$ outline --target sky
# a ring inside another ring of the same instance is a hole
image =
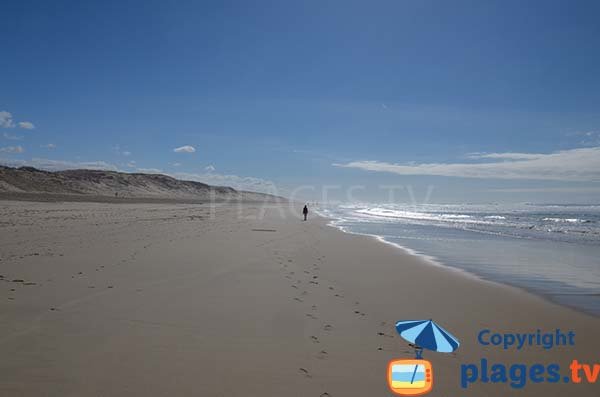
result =
[[[1,4],[0,47],[0,163],[13,166],[28,165],[46,169],[99,168],[131,172],[159,172],[182,178],[321,201],[538,202],[600,203],[600,3],[596,1],[326,1],[51,1],[5,0]]]

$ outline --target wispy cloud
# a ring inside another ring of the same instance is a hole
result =
[[[15,153],[15,154],[19,153],[23,153],[24,151],[23,147],[19,146],[6,146],[8,147],[4,147],[0,148],[0,152],[7,153]]]
[[[550,180],[571,181],[600,181],[600,147],[592,147],[560,151],[546,154],[530,153],[505,153],[471,154],[471,158],[496,160],[491,162],[469,163],[442,163],[400,164],[375,161],[355,161],[343,164],[332,164],[338,167],[353,168],[377,172],[384,172],[402,175],[428,175],[471,178],[510,179]]]
[[[136,168],[136,172],[142,173],[153,174],[161,174],[165,173],[160,169],[154,168]]]
[[[26,129],[31,130],[35,129],[35,125],[33,123],[26,121],[22,121],[24,122],[18,122],[19,127],[23,129]]]
[[[11,128],[15,127],[14,121],[13,121],[11,113],[6,111],[0,111],[0,127],[7,128]]]
[[[193,146],[187,145],[179,147],[178,147],[172,150],[175,152],[178,153],[194,153],[196,150]]]
[[[11,134],[4,131],[3,136],[5,139],[14,140],[19,140],[23,139],[23,136]]]
[[[491,159],[514,160],[526,160],[537,159],[544,155],[543,154],[523,153],[518,153],[509,152],[505,153],[470,153],[465,157],[472,159]]]
[[[501,193],[600,193],[600,187],[548,187],[546,188],[543,187],[539,188],[509,188],[489,189],[485,190],[488,192]]]
[[[51,143],[47,143],[49,144],[41,145],[42,148],[51,149],[55,149],[57,146],[58,145]]]
[[[205,167],[204,170],[208,172],[214,172],[216,169],[213,165],[209,165]]]

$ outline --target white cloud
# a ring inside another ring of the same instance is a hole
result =
[[[193,153],[197,150],[192,146],[188,145],[184,145],[186,146],[183,146],[173,149],[174,152],[179,153]]]
[[[370,171],[392,173],[400,175],[428,175],[473,178],[510,179],[550,180],[573,181],[600,181],[600,147],[591,147],[560,151],[547,154],[521,153],[495,153],[480,155],[475,158],[492,159],[497,161],[481,163],[445,163],[399,164],[375,161],[356,161],[343,164],[332,164],[337,167],[354,168]]]
[[[171,166],[175,167],[179,167],[183,164],[182,163],[176,162],[174,163],[172,163]]]
[[[11,113],[7,111],[0,111],[0,127],[7,128],[13,128],[16,126]],[[30,130],[35,129],[35,125],[29,121],[17,122],[17,125],[21,128]]]
[[[212,165],[209,165],[204,168],[205,170],[205,171],[209,172],[213,172],[217,169]]]
[[[47,143],[49,144],[41,145],[42,148],[51,149],[55,149],[57,146],[58,145],[51,143]]]
[[[4,134],[3,132],[3,136],[5,139],[14,140],[19,140],[23,139],[23,136],[16,135],[10,134],[5,132]]]
[[[12,114],[6,111],[0,111],[0,127],[7,128],[12,128],[15,126],[14,122],[12,118]]]
[[[9,153],[23,153],[24,151],[24,149],[20,146],[6,146],[8,147],[4,147],[0,148],[0,152]]]
[[[124,151],[121,153],[125,156],[130,156],[132,153],[129,151]]]
[[[19,127],[23,129],[26,129],[31,130],[35,129],[35,125],[33,123],[26,121],[22,122],[18,122]]]

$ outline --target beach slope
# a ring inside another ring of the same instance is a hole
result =
[[[560,363],[565,374],[572,359],[590,363],[598,362],[600,320],[551,303],[520,290],[479,280],[431,263],[369,237],[349,235],[328,226],[326,219],[311,216],[303,223],[296,208],[255,204],[219,205],[167,204],[47,203],[5,201],[1,203],[0,328],[0,396],[388,396],[386,378],[388,360],[413,357],[412,349],[395,332],[394,323],[399,320],[433,318],[459,338],[462,346],[454,354],[424,353],[434,366],[435,380],[432,396],[464,395],[483,396],[525,395],[530,396],[598,395],[598,385],[551,383],[528,384],[519,391],[508,385],[477,382],[462,390],[460,383],[461,364],[479,363],[481,359],[508,364]],[[487,328],[497,332],[576,331],[576,346],[547,349],[536,345],[518,351],[478,345],[477,334]]]

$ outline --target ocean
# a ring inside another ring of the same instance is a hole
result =
[[[522,288],[562,304],[600,317],[600,205],[524,204],[473,204],[449,205],[353,204],[322,207],[317,211],[332,219],[331,225],[349,233],[372,235],[440,264],[460,269],[484,279]]]

